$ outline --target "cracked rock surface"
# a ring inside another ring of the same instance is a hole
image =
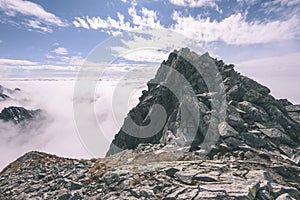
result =
[[[278,154],[271,154],[258,152],[250,148],[244,153],[252,157],[248,159],[241,159],[240,156],[243,151],[236,151],[231,155],[225,155],[217,159],[206,159],[200,158],[193,152],[187,152],[175,145],[164,145],[141,144],[134,150],[126,150],[116,155],[101,159],[81,160],[62,158],[52,155],[39,152],[29,152],[3,170],[0,176],[0,199],[7,199],[134,199],[289,199],[299,199],[300,195],[299,189],[300,173],[300,167]]]

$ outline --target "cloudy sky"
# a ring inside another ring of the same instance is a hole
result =
[[[108,39],[124,32],[152,28],[160,28],[174,31],[194,40],[200,46],[214,56],[225,60],[226,63],[233,63],[237,65],[239,70],[246,74],[255,78],[270,86],[279,79],[283,80],[283,85],[289,85],[290,81],[296,81],[299,71],[298,59],[300,55],[300,18],[299,14],[300,0],[274,0],[270,1],[246,0],[145,0],[138,1],[134,0],[87,0],[83,1],[75,0],[46,0],[42,1],[32,0],[0,0],[0,70],[2,78],[17,77],[27,78],[45,76],[75,76],[83,61],[95,47]]]

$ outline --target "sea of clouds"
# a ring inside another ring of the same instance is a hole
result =
[[[25,130],[21,130],[11,123],[6,123],[0,122],[0,169],[16,159],[20,156],[29,151],[37,150],[66,157],[79,158],[87,158],[96,157],[89,150],[81,140],[80,133],[77,132],[76,122],[74,118],[73,95],[75,80],[11,80],[7,81],[0,81],[2,86],[13,89],[17,87],[22,90],[14,94],[10,100],[0,101],[0,109],[10,106],[21,106],[31,110],[41,109],[47,112],[47,120],[39,121],[32,123],[30,128]],[[106,138],[105,145],[99,145],[99,150],[103,154],[99,156],[104,156],[108,149],[111,141],[120,128],[123,123],[114,119],[114,112],[112,106],[112,100],[114,97],[114,91],[118,81],[106,80],[101,82],[101,85],[96,88],[94,95],[89,97],[85,96],[80,100],[86,103],[93,104],[95,115],[102,133],[104,133]],[[138,103],[138,98],[147,84],[134,82],[136,83],[131,86],[132,90],[129,98],[124,105],[127,112]]]

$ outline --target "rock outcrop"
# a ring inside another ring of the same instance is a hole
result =
[[[18,124],[30,121],[42,116],[43,115],[42,110],[38,109],[39,110],[28,110],[23,107],[19,107],[11,106],[6,108],[5,108],[1,111],[0,116],[0,120],[2,120],[6,122],[13,122],[14,124]]]
[[[13,144],[23,145],[26,143],[32,142],[33,138],[41,134],[44,130],[46,126],[52,122],[52,120],[48,114],[43,110],[38,109],[36,110],[29,110],[23,107],[10,106],[10,107],[5,108],[1,111],[0,116],[0,132],[1,142],[8,144],[6,145]]]
[[[0,174],[0,199],[196,199],[256,199],[260,200],[275,199],[300,199],[300,108],[287,100],[276,99],[270,95],[270,90],[257,82],[236,72],[233,65],[226,65],[222,61],[213,59],[207,54],[200,56],[186,49],[172,52],[167,61],[163,62],[154,79],[148,83],[148,90],[143,92],[138,105],[130,111],[121,130],[117,133],[105,158],[81,160],[63,158],[40,152],[29,152],[6,167]],[[164,107],[164,112],[159,112],[153,108],[159,104]],[[155,135],[151,131],[148,127],[155,129]]]

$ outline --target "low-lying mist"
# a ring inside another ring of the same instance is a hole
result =
[[[2,81],[0,84],[11,89],[18,87],[21,91],[11,96],[11,99],[0,101],[0,109],[10,106],[21,106],[31,110],[40,109],[45,111],[47,115],[47,119],[42,121],[35,121],[30,124],[29,128],[23,129],[12,123],[6,122],[0,122],[1,129],[0,130],[0,169],[4,168],[6,165],[25,153],[34,150],[42,151],[66,157],[79,158],[89,158],[93,157],[84,146],[77,132],[73,109],[73,94],[75,81],[71,80],[57,81],[52,81],[37,80],[33,81]],[[94,97],[83,97],[81,100],[94,105],[95,115],[102,131],[107,139],[106,146],[99,146],[104,156],[114,136],[118,131],[122,124],[115,122],[112,109],[112,105],[113,91],[117,81],[101,81],[101,87],[97,87]],[[127,111],[137,104],[142,89],[137,86],[132,87],[136,87],[135,92],[132,93],[127,105]]]

